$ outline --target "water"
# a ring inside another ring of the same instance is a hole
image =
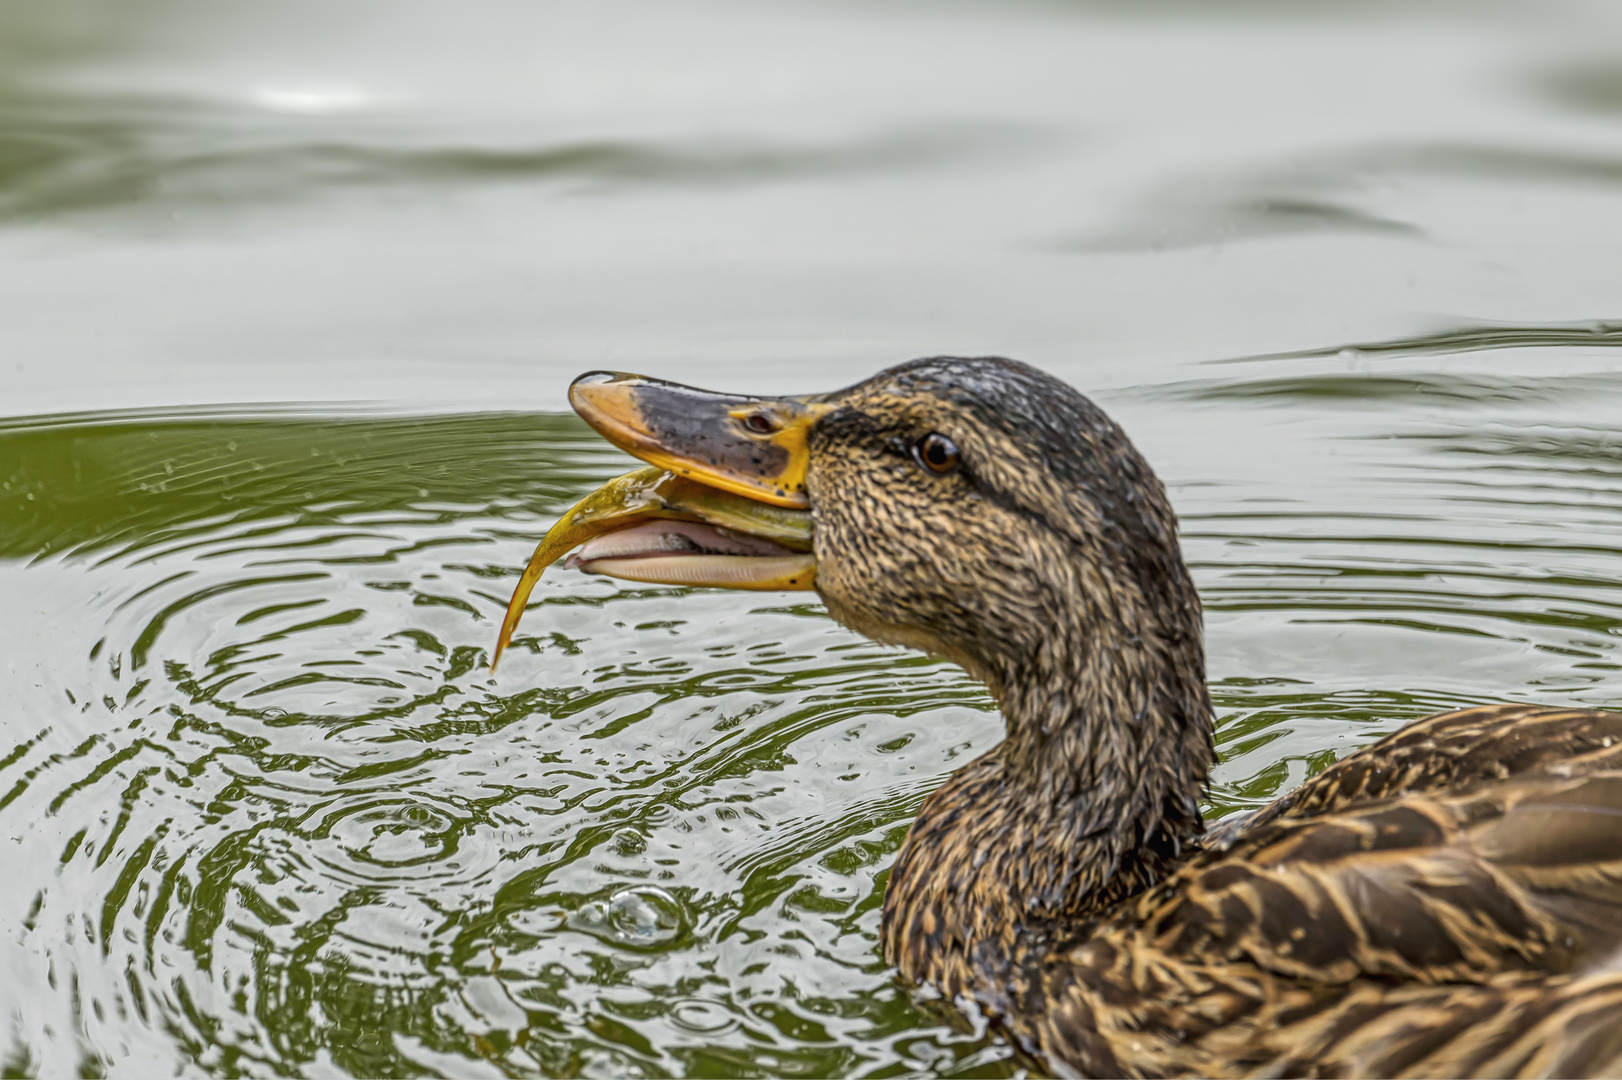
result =
[[[1004,352],[1042,364],[1092,394],[1123,423],[1169,485],[1205,605],[1221,754],[1210,811],[1257,805],[1408,719],[1454,705],[1507,700],[1622,706],[1622,317],[1614,239],[1622,222],[1616,10],[1607,4],[1032,5],[490,5],[210,6],[152,1],[0,8],[0,619],[1,1062],[34,1075],[1009,1075],[1023,1066],[997,1038],[897,984],[875,956],[882,877],[921,798],[1001,732],[987,696],[956,669],[843,632],[807,596],[690,592],[549,572],[498,676],[485,671],[505,600],[540,531],[577,497],[631,464],[560,408],[571,375],[606,365],[737,390],[824,390],[930,351]]]

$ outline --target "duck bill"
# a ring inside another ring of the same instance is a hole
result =
[[[591,372],[576,379],[569,389],[570,403],[583,419],[607,439],[634,456],[683,477],[754,500],[795,509],[807,509],[808,437],[811,427],[834,406],[812,398],[764,398],[715,393],[660,380],[613,372]]]
[[[829,406],[814,401],[752,398],[714,394],[656,380],[609,373],[591,373],[571,385],[570,401],[583,418],[612,442],[651,464],[609,481],[570,509],[541,540],[518,582],[508,605],[491,663],[492,672],[512,638],[534,588],[545,569],[578,546],[566,565],[589,572],[645,583],[768,591],[814,589],[816,564],[812,549],[812,522],[805,490],[807,432]]]

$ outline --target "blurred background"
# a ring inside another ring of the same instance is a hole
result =
[[[885,873],[922,798],[1003,733],[992,701],[955,667],[846,633],[811,598],[648,587],[549,571],[497,676],[488,655],[518,571],[551,520],[629,462],[563,410],[568,380],[603,366],[736,391],[826,391],[916,355],[1002,353],[1038,364],[1092,395],[1123,424],[1166,482],[1204,601],[1219,752],[1207,814],[1260,805],[1346,753],[1429,711],[1489,700],[1622,706],[1622,6],[1602,0],[693,0],[689,2],[0,0],[0,804],[0,1072],[42,1076],[1007,1076],[1029,1068],[995,1032],[898,984],[875,951]]]
[[[559,405],[567,377],[598,365],[776,389],[843,384],[892,361],[940,352],[1017,354],[1091,388],[1155,381],[1183,363],[1375,341],[1468,324],[1583,324],[1617,315],[1622,169],[1622,12],[1599,0],[1356,2],[842,2],[553,4],[499,0],[252,4],[149,0],[47,4],[5,0],[0,17],[0,403],[11,414],[208,402],[373,400],[428,405]]]

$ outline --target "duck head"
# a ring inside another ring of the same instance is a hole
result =
[[[570,402],[595,430],[650,465],[609,483],[571,510],[542,541],[510,604],[501,639],[505,645],[541,569],[577,544],[570,566],[633,580],[755,589],[815,589],[836,621],[879,641],[910,646],[953,660],[989,686],[1005,717],[1006,739],[955,774],[926,800],[892,871],[883,913],[884,954],[913,978],[958,993],[1013,954],[1017,935],[1047,919],[1088,917],[1160,878],[1203,830],[1198,803],[1214,758],[1198,596],[1179,552],[1174,516],[1161,484],[1121,430],[1083,395],[1033,367],[1001,358],[933,358],[903,364],[841,391],[804,397],[768,398],[712,393],[637,376],[592,372],[571,385]]]
[[[602,372],[584,374],[570,386],[570,402],[589,425],[650,466],[611,482],[565,516],[542,543],[510,606],[500,645],[505,646],[539,571],[574,545],[585,544],[569,565],[631,580],[753,589],[816,589],[837,621],[878,641],[906,645],[950,659],[987,683],[1009,719],[1010,738],[1028,734],[1034,750],[1080,715],[1141,721],[1164,710],[1207,717],[1199,601],[1178,549],[1175,517],[1158,480],[1119,427],[1074,388],[1026,364],[999,358],[932,358],[905,363],[832,394],[771,398],[715,393],[639,376]]]

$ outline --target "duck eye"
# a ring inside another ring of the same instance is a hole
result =
[[[770,434],[776,430],[776,425],[770,417],[763,413],[752,413],[742,418],[741,422],[744,428],[751,433],[763,435]]]
[[[960,463],[961,457],[960,450],[953,440],[941,433],[930,433],[918,441],[914,447],[914,455],[921,465],[935,474],[943,475],[956,469]]]

